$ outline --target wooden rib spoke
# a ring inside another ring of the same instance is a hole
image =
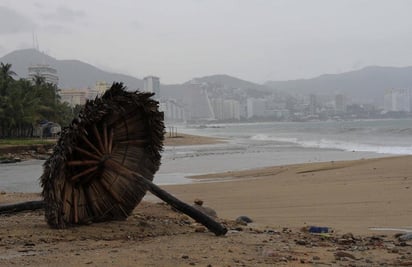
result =
[[[112,190],[111,189],[110,187],[105,181],[101,180],[100,183],[105,190],[117,201],[115,202],[122,203],[123,203],[122,199],[117,195],[117,193]]]
[[[118,162],[112,159],[109,159],[104,162],[106,168],[107,168],[113,172],[118,174],[129,178],[133,177],[133,172]]]
[[[128,144],[141,145],[149,143],[147,139],[136,139],[134,140],[126,140],[120,141],[117,143],[124,144]]]
[[[81,177],[86,175],[92,172],[97,170],[98,168],[98,166],[97,166],[87,169],[84,171],[76,175],[71,177],[70,179],[71,181],[75,181]]]
[[[86,184],[90,182],[97,177],[95,175],[94,173],[91,173],[89,174],[85,177],[83,178],[79,181],[77,182],[80,184]]]
[[[67,165],[70,166],[81,166],[92,165],[96,165],[100,162],[96,160],[85,160],[83,161],[71,161],[67,162]]]
[[[76,223],[78,223],[78,201],[76,191],[78,190],[74,189],[73,192],[72,197],[73,195],[73,205],[74,221]]]
[[[107,125],[104,121],[103,126],[103,131],[104,147],[105,150],[103,150],[107,153],[109,149],[108,148],[108,132]]]
[[[85,135],[81,135],[81,137],[86,144],[91,148],[100,156],[104,155],[102,153],[102,152],[99,151],[88,139]]]
[[[114,130],[112,127],[110,130],[110,133],[108,147],[108,153],[111,154],[112,152],[113,146]]]
[[[100,160],[102,155],[99,156],[92,153],[81,148],[77,147],[74,148],[74,149],[79,152],[85,155],[90,157],[91,158],[98,160]]]
[[[105,152],[104,146],[102,140],[102,139],[99,132],[98,131],[96,124],[93,125],[93,130],[96,138],[97,138],[100,150],[103,155]]]

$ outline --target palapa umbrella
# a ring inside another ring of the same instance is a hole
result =
[[[64,228],[74,225],[111,220],[117,220],[126,219],[144,196],[147,190],[204,225],[217,235],[224,235],[228,230],[211,218],[191,206],[180,201],[152,183],[155,172],[159,169],[164,136],[163,113],[158,110],[158,102],[152,99],[152,93],[134,92],[128,92],[121,83],[114,83],[111,88],[100,97],[87,102],[84,108],[68,127],[64,128],[51,156],[44,164],[44,172],[40,179],[43,189],[42,194],[44,201],[45,216],[48,224],[55,228]]]

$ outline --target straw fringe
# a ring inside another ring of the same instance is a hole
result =
[[[111,169],[105,165],[105,161],[110,158],[130,170],[143,175],[146,179],[153,180],[154,173],[159,169],[164,135],[163,113],[158,110],[158,102],[151,98],[152,93],[127,92],[122,83],[114,83],[110,89],[101,97],[87,102],[84,108],[68,127],[64,128],[52,155],[44,164],[44,171],[40,179],[43,189],[42,193],[45,203],[45,215],[47,223],[52,227],[59,228],[65,228],[75,224],[87,224],[100,221],[126,219],[144,196],[147,190],[146,186],[137,179],[122,176],[116,169]]]

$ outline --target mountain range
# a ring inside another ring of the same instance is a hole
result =
[[[328,95],[343,94],[351,98],[354,102],[365,103],[383,103],[383,98],[385,89],[396,88],[412,89],[412,67],[390,67],[370,66],[359,70],[336,74],[327,74],[311,79],[304,79],[285,81],[271,81],[264,83],[267,87],[291,93],[303,93],[309,94]]]
[[[64,89],[73,88],[93,88],[97,81],[105,81],[110,82],[117,81],[121,81],[130,88],[137,89],[143,87],[143,81],[132,76],[108,72],[87,63],[77,60],[59,60],[52,57],[35,49],[26,49],[22,50],[16,50],[0,58],[0,62],[12,64],[12,69],[19,77],[26,78],[28,77],[28,67],[33,65],[40,64],[50,65],[52,67],[56,69],[59,77],[59,87]]]
[[[263,84],[259,84],[226,75],[214,75],[195,78],[195,82],[212,84],[217,87],[230,88],[240,88],[254,90],[269,91],[273,90],[286,92],[292,94],[302,94],[307,95],[312,94],[327,95],[344,94],[355,102],[382,104],[383,100],[384,90],[390,88],[412,88],[412,67],[390,67],[370,66],[362,69],[338,74],[326,74],[310,79],[302,79],[283,81],[269,81]],[[59,77],[59,88],[93,88],[97,81],[106,81],[110,83],[114,81],[121,81],[131,89],[136,89],[143,88],[143,80],[131,76],[108,72],[91,65],[78,60],[59,60],[37,50],[33,49],[25,49],[12,52],[0,58],[0,62],[12,64],[12,70],[16,72],[18,76],[24,78],[28,76],[28,67],[37,64],[48,64],[57,70]],[[161,95],[167,97],[175,97],[180,98],[188,89],[193,81],[189,81],[182,84],[172,84],[174,85],[161,84]]]

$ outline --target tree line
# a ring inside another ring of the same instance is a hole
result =
[[[40,122],[49,121],[57,123],[63,126],[68,125],[75,114],[75,110],[66,103],[61,102],[57,86],[46,82],[44,78],[39,75],[34,76],[33,80],[23,79],[15,79],[16,74],[12,69],[12,65],[8,63],[5,64],[1,62],[0,65],[0,138],[10,138],[33,137],[35,134],[35,130],[39,125]]]

